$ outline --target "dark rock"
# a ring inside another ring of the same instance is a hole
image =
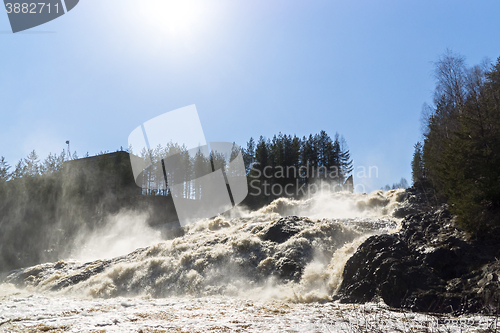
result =
[[[380,235],[371,237],[360,246],[356,252],[348,261],[344,269],[343,281],[340,287],[341,301],[346,302],[360,302],[372,300],[376,296],[380,296],[389,306],[400,307],[403,299],[411,290],[417,290],[429,284],[439,284],[439,279],[433,275],[429,268],[421,270],[418,263],[411,254],[407,246],[398,235]]]
[[[436,312],[460,314],[467,313],[478,313],[493,314],[497,312],[500,302],[500,262],[496,258],[500,258],[500,232],[489,235],[481,235],[473,239],[455,225],[453,218],[449,212],[446,205],[430,210],[430,206],[421,204],[423,198],[410,191],[401,209],[396,211],[395,216],[404,217],[401,230],[397,234],[372,236],[363,243],[346,263],[343,274],[343,281],[335,298],[343,302],[360,303],[382,298],[385,303],[393,307],[400,307],[422,312]]]
[[[295,260],[288,258],[284,257],[277,261],[277,270],[280,278],[285,279],[296,281],[299,280],[302,274],[303,268],[301,264]]]
[[[425,255],[423,260],[423,264],[428,266],[432,268],[436,275],[437,275],[441,278],[448,280],[458,277],[465,273],[461,267],[461,258],[458,257],[454,251],[442,247],[438,247],[433,250]]]
[[[416,213],[418,210],[414,207],[410,205],[404,205],[394,210],[393,215],[394,217],[399,218],[403,218],[407,216],[408,215]]]
[[[85,265],[89,267],[81,272],[82,273],[75,274],[61,281],[51,288],[52,291],[60,290],[60,289],[85,281],[98,273],[102,272],[105,268],[109,266],[110,261],[96,261],[98,262]]]
[[[263,240],[267,240],[278,243],[283,243],[293,236],[301,231],[300,222],[304,220],[296,216],[290,216],[285,218],[281,218],[277,221],[273,223],[262,231],[261,237]]]

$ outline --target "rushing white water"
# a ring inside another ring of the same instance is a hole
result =
[[[404,198],[404,191],[395,190],[384,193],[380,191],[369,194],[341,194],[325,195],[299,201],[279,199],[257,212],[241,210],[209,220],[204,220],[186,227],[184,236],[159,242],[159,234],[142,223],[140,215],[135,226],[131,214],[119,214],[111,219],[112,223],[86,241],[76,253],[78,259],[98,259],[86,263],[70,259],[40,265],[12,272],[0,288],[0,330],[11,332],[37,331],[114,332],[158,332],[242,331],[255,332],[302,331],[353,332],[376,325],[383,331],[398,330],[403,319],[416,325],[445,325],[445,319],[390,310],[383,304],[371,304],[363,306],[343,305],[330,301],[340,284],[344,265],[360,244],[371,234],[393,232],[399,228],[399,222],[389,216]],[[469,329],[491,324],[491,318],[470,316]],[[124,251],[138,245],[145,246],[128,254]],[[448,325],[454,331],[461,323]]]
[[[95,299],[27,293],[26,290],[18,290],[2,286],[0,290],[0,332],[117,332],[141,332],[145,333],[174,332],[342,332],[448,332],[456,333],[469,332],[494,332],[496,328],[496,318],[481,316],[464,316],[457,318],[392,310],[382,303],[368,303],[363,305],[341,304],[335,302],[317,303],[297,303],[274,300],[252,300],[235,297],[175,297],[155,299],[145,297],[125,298]]]

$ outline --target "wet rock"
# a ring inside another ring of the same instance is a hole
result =
[[[110,261],[98,261],[94,263],[87,264],[84,270],[79,273],[70,276],[62,280],[51,288],[51,290],[55,291],[87,280],[91,277],[99,273],[103,272],[105,268],[109,266]]]
[[[397,218],[403,218],[411,214],[414,214],[418,212],[418,209],[412,205],[407,202],[406,203],[395,209],[393,213],[393,216]]]
[[[300,222],[304,220],[296,216],[289,216],[291,217],[281,218],[270,225],[263,230],[260,235],[262,240],[266,240],[271,241],[277,243],[283,243],[289,239],[293,236],[301,231]]]
[[[407,216],[408,215],[413,214],[417,212],[416,209],[415,209],[410,206],[405,206],[397,208],[393,213],[393,216],[397,218],[403,218]]]
[[[400,307],[402,299],[412,290],[417,290],[429,284],[439,284],[439,279],[435,277],[429,269],[422,270],[417,261],[412,255],[407,245],[401,240],[399,235],[380,235],[371,237],[361,245],[356,252],[348,261],[344,269],[343,280],[340,289],[342,295],[340,301],[358,303],[372,300],[376,296],[380,296],[389,306]]]
[[[296,281],[300,279],[303,269],[302,265],[296,260],[290,258],[284,257],[279,259],[276,266],[279,278],[286,279]]]
[[[410,192],[400,211],[396,213],[404,217],[401,231],[391,235],[379,235],[368,238],[347,262],[344,269],[342,282],[336,298],[344,302],[360,303],[382,298],[387,305],[425,312],[442,312],[458,314],[479,312],[489,314],[496,314],[500,301],[500,262],[495,258],[500,258],[500,241],[495,233],[473,239],[455,225],[453,218],[445,205],[432,209],[421,203],[422,198]]]

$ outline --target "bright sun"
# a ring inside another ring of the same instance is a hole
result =
[[[150,27],[154,29],[167,34],[172,38],[184,38],[188,37],[195,32],[200,25],[206,9],[203,1],[195,0],[142,0],[141,5],[148,8],[144,13],[147,18],[147,24],[152,26]]]

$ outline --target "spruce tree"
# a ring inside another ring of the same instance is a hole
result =
[[[9,171],[10,167],[10,166],[5,159],[6,158],[2,156],[0,159],[0,181],[8,181],[10,177]]]
[[[424,176],[424,170],[422,156],[422,144],[418,141],[414,146],[414,151],[411,168],[412,168],[412,180],[413,184],[416,184],[422,180]]]
[[[340,141],[340,155],[339,153],[340,166],[342,173],[342,178],[343,176],[342,182],[344,182],[351,173],[353,170],[353,162],[351,158],[350,157],[350,152],[348,148],[347,144],[343,136],[341,136]]]

